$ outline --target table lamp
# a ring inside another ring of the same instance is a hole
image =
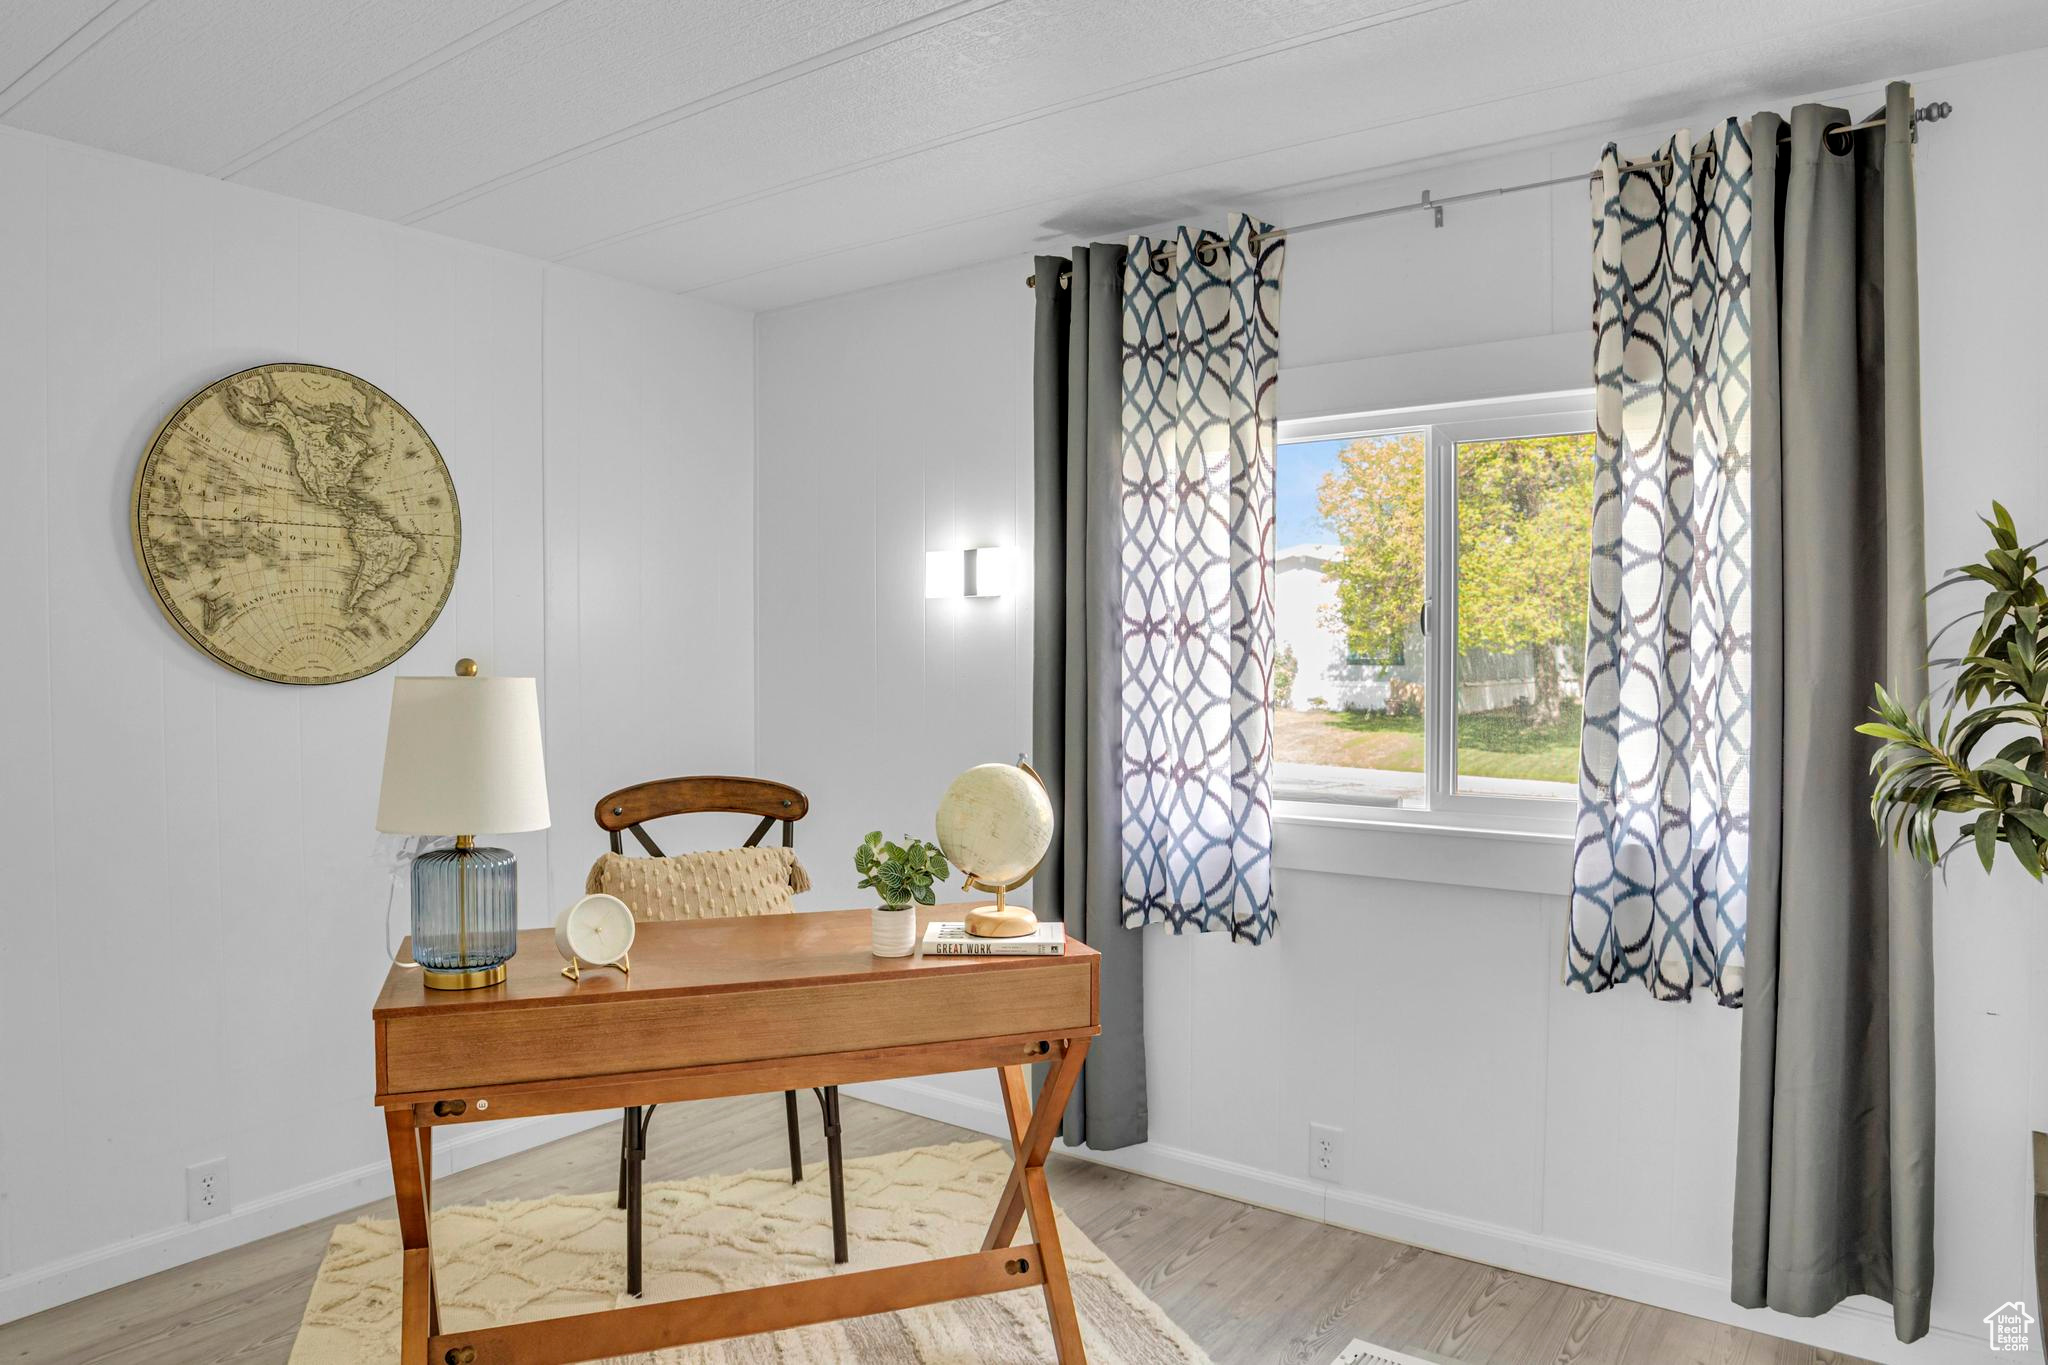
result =
[[[508,849],[475,846],[475,832],[504,833],[544,829],[550,822],[535,679],[528,677],[479,677],[474,660],[462,659],[454,677],[395,678],[376,826],[382,832],[415,835],[455,835],[455,847],[420,853],[412,867],[412,952],[427,988],[466,989],[500,984],[517,946],[517,860]]]

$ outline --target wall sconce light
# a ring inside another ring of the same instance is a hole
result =
[[[926,551],[925,597],[929,599],[955,597],[998,597],[1007,589],[1007,552],[1001,547],[977,547],[961,550]]]

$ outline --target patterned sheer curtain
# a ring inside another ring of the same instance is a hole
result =
[[[1752,169],[1749,143],[1732,118],[1696,149],[1684,132],[1667,143],[1653,169],[1623,170],[1615,146],[1607,147],[1594,193],[1597,456],[1581,775],[1565,982],[1593,993],[1637,978],[1660,999],[1684,1000],[1706,988],[1724,1005],[1741,1005],[1748,884],[1752,542],[1749,462],[1752,346],[1749,265]]]
[[[1221,231],[1182,229],[1172,238],[1132,238],[1125,264],[1120,512],[1122,686],[1119,705],[1122,866],[1121,917],[1127,927],[1156,923],[1261,942],[1275,930],[1271,848],[1271,691],[1274,648],[1274,478],[1279,294],[1285,245],[1268,226],[1239,215]]]

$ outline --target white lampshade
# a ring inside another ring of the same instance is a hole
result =
[[[433,835],[495,834],[544,829],[550,822],[536,684],[531,677],[401,677],[395,678],[376,826],[386,833]]]

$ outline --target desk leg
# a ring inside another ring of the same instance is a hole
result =
[[[1072,1289],[1043,1168],[1031,1167],[1025,1170],[1025,1184],[1029,1213],[1044,1272],[1043,1292],[1060,1365],[1085,1365],[1085,1356]]]
[[[427,1211],[429,1229],[431,1228],[434,1128],[430,1125],[417,1126],[421,1171],[421,1197]],[[431,1334],[438,1334],[441,1330],[438,1312],[438,1292],[430,1292],[427,1296],[428,1317]],[[431,1282],[431,1260],[429,1259],[429,1278]]]
[[[430,1177],[422,1153],[422,1131],[417,1127],[410,1105],[385,1110],[388,1143],[403,1251],[401,1365],[426,1365],[429,1339],[437,1328],[429,1231],[430,1217],[427,1190]]]
[[[997,1072],[1003,1107],[1011,1138],[1013,1154],[1022,1149],[1032,1110],[1029,1085],[1029,1069],[1027,1065],[1001,1066]]]
[[[1047,1309],[1060,1365],[1084,1365],[1086,1360],[1065,1261],[1043,1167],[1091,1041],[1083,1038],[1069,1041],[1049,1071],[1035,1111],[1030,1103],[1027,1077],[1023,1066],[999,1068],[998,1077],[1006,1115],[1013,1138],[1013,1168],[983,1243],[984,1251],[1010,1246],[1023,1215],[1028,1211],[1042,1264]]]

